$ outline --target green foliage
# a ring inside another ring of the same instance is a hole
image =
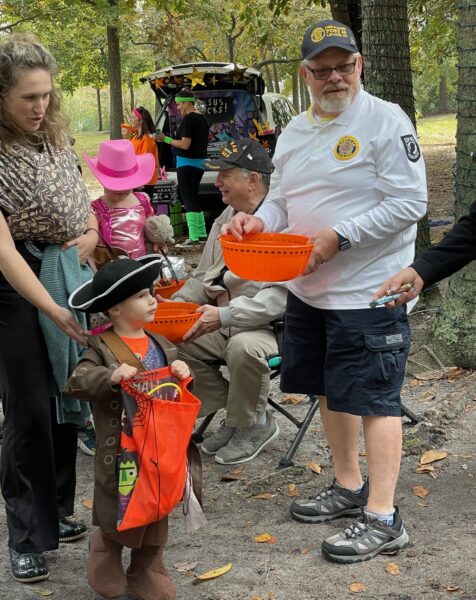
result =
[[[456,88],[455,84],[457,76],[456,65],[456,37],[457,9],[455,0],[433,0],[431,4],[422,0],[409,0],[410,45],[411,49],[412,67],[414,71],[414,86],[416,107],[419,112],[424,115],[436,113],[439,108],[439,85],[441,77],[445,77],[448,94],[449,109],[454,111],[456,107]]]

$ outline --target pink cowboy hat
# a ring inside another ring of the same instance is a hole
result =
[[[132,189],[143,186],[151,180],[155,167],[155,156],[150,153],[136,155],[132,143],[125,139],[118,139],[100,143],[98,157],[92,158],[85,154],[83,155],[93,173],[102,185],[107,189],[114,191],[120,191]]]

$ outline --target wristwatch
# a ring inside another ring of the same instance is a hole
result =
[[[339,251],[344,251],[350,248],[351,248],[351,244],[349,240],[336,231],[336,233],[338,237],[339,247]]]

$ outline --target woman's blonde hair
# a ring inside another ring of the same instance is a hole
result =
[[[53,77],[57,72],[56,61],[49,51],[32,34],[12,34],[0,41],[0,144],[6,144],[17,142],[26,145],[36,145],[47,141],[55,145],[63,145],[67,144],[66,132],[69,120],[60,112],[60,102],[58,93],[53,87],[47,109],[39,130],[33,134],[26,133],[14,122],[5,107],[5,98],[8,93],[17,83],[23,72],[35,69],[44,69]]]

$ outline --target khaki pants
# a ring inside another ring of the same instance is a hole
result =
[[[267,330],[260,330],[241,332],[229,337],[220,330],[202,336],[193,342],[178,345],[179,357],[189,365],[195,376],[194,392],[202,403],[201,418],[221,408],[226,408],[226,426],[245,428],[256,424],[258,418],[266,410],[270,379],[270,370],[265,357],[279,352],[274,332]],[[225,360],[229,373],[229,382],[222,374],[218,360]]]

